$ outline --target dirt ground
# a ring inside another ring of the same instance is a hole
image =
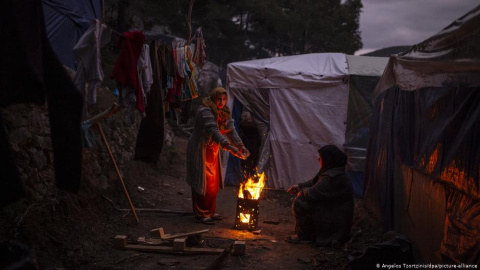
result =
[[[255,234],[247,230],[234,230],[238,188],[229,186],[219,192],[217,200],[217,212],[223,214],[225,218],[214,225],[208,225],[197,223],[191,213],[190,188],[183,179],[187,139],[178,135],[175,139],[174,149],[165,149],[158,166],[133,160],[121,169],[129,195],[136,208],[159,209],[183,212],[185,214],[137,211],[139,223],[137,224],[131,212],[119,210],[130,208],[123,189],[118,180],[101,194],[87,184],[83,184],[82,190],[79,195],[66,194],[47,203],[31,205],[23,215],[24,220],[20,219],[11,222],[2,235],[9,234],[18,239],[29,239],[28,243],[34,251],[41,269],[256,269],[348,269],[349,256],[356,255],[370,245],[379,242],[382,236],[381,227],[362,206],[361,200],[356,200],[354,224],[352,232],[357,234],[352,241],[339,249],[314,247],[313,245],[287,243],[284,238],[293,234],[295,221],[291,213],[291,202],[293,197],[284,191],[264,190],[260,201],[259,234]],[[128,243],[137,244],[140,237],[150,238],[150,230],[162,227],[167,234],[191,232],[205,229],[209,231],[187,243],[196,247],[230,249],[235,240],[246,240],[246,251],[244,256],[234,256],[229,253],[182,255],[116,249],[113,245],[115,236],[120,235],[127,236]],[[265,220],[279,220],[279,225],[264,223]],[[6,209],[6,215],[15,209]]]

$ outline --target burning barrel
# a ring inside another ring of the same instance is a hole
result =
[[[241,183],[239,191],[237,200],[237,204],[235,224],[234,228],[240,230],[247,229],[251,231],[256,230],[258,225],[260,195],[265,183],[265,177],[263,172],[260,174],[256,173],[254,177],[249,177],[248,180],[243,183]]]

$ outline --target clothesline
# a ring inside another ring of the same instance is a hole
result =
[[[157,40],[159,39],[163,39],[161,40],[173,43],[175,37],[166,35],[159,33],[156,34],[154,34],[154,36],[158,36],[167,37],[171,38],[173,40],[166,40],[163,38],[147,38],[145,42],[146,44],[153,39]],[[107,27],[114,33],[120,36],[125,37],[125,35],[117,30],[111,26],[105,23],[102,23]],[[176,45],[175,48],[179,48],[181,47],[188,46],[191,44],[186,44],[187,40],[184,40],[179,43],[175,44]],[[199,29],[200,31],[202,27],[198,27],[195,32],[193,36],[190,41],[190,43],[195,40],[197,39],[197,33]],[[149,36],[146,32],[142,30],[146,37]]]

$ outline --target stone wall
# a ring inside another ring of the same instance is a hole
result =
[[[3,120],[21,177],[27,188],[27,196],[35,200],[41,200],[55,192],[54,163],[54,158],[51,140],[47,105],[40,106],[31,104],[19,104],[0,109],[0,116]],[[129,165],[133,158],[137,131],[141,120],[140,115],[136,113],[135,123],[131,124],[126,121],[127,117],[127,110],[119,110],[118,112],[101,122],[102,127],[117,164],[121,172]],[[82,185],[88,182],[92,186],[101,190],[107,189],[110,185],[118,183],[110,180],[118,178],[116,171],[100,133],[97,127],[92,127],[97,143],[91,148],[84,148],[82,154]],[[88,109],[91,117],[109,108],[117,98],[106,88],[100,88],[98,92],[98,103]],[[172,129],[166,126],[165,146],[174,144]]]

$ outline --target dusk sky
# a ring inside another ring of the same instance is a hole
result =
[[[394,46],[410,46],[420,42],[439,32],[455,20],[459,18],[480,4],[479,0],[362,0],[363,8],[360,18],[360,28],[363,45],[363,49],[356,52],[357,55],[384,48]]]

